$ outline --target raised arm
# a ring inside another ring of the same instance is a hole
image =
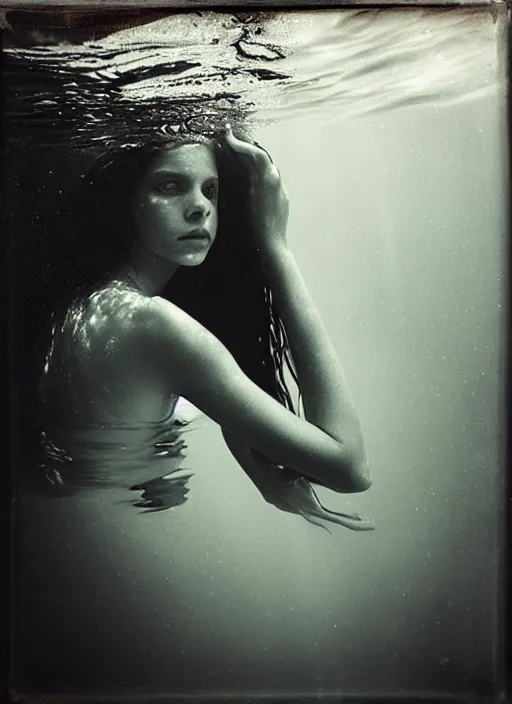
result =
[[[141,357],[164,378],[169,390],[186,398],[243,444],[258,451],[277,465],[294,469],[301,474],[336,491],[346,493],[364,491],[370,484],[365,462],[361,461],[359,436],[355,432],[344,442],[341,430],[336,437],[313,424],[296,416],[260,388],[246,376],[223,344],[196,321],[171,303],[159,298],[153,298],[148,301],[146,310],[136,326],[139,330],[137,346],[132,345],[132,356],[139,368]]]
[[[227,142],[245,164],[251,176],[254,231],[264,270],[281,318],[285,326],[300,384],[306,419],[342,444],[366,481],[370,482],[363,439],[360,425],[351,395],[338,357],[286,241],[288,217],[288,198],[281,182],[280,175],[266,152],[259,147],[236,138],[228,126],[227,133]]]
[[[300,385],[306,419],[341,444],[354,467],[358,467],[361,474],[365,472],[366,455],[359,421],[340,361],[303,280],[293,255],[286,245],[282,243],[263,253],[264,267],[281,317],[284,323]]]

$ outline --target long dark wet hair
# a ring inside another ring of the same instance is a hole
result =
[[[45,243],[38,242],[39,254],[28,281],[23,283],[19,314],[22,318],[21,344],[18,368],[23,395],[20,407],[23,423],[22,450],[36,447],[40,433],[37,411],[39,405],[38,386],[47,354],[52,342],[53,326],[62,321],[70,307],[107,281],[130,258],[130,205],[140,176],[158,151],[189,142],[202,141],[192,137],[188,139],[162,141],[124,148],[101,155],[81,180],[73,195],[68,195],[58,208],[45,208],[46,216],[35,214],[32,224]],[[219,179],[219,223],[217,237],[205,261],[197,267],[180,267],[161,295],[176,304],[211,331],[229,350],[248,377],[287,408],[294,411],[294,405],[285,377],[286,366],[295,378],[285,331],[260,265],[260,260],[252,233],[251,211],[249,205],[249,176],[220,135],[214,142]],[[26,444],[30,430],[34,441]]]

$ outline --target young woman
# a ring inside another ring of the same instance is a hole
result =
[[[185,443],[171,430],[178,398],[185,398],[221,426],[228,447],[267,500],[285,510],[358,529],[373,528],[372,523],[322,508],[310,482],[344,493],[366,491],[371,482],[360,425],[339,360],[307,290],[287,242],[288,200],[278,171],[263,148],[237,137],[229,127],[217,140],[193,136],[122,151],[98,161],[84,181],[79,201],[74,203],[54,247],[43,288],[47,316],[38,316],[41,357],[34,369],[38,382],[47,453],[62,461],[46,477],[61,486],[81,484],[79,456],[91,441],[90,429],[106,428],[128,452],[179,454]],[[296,416],[284,378],[282,365],[289,352],[302,397],[305,419]]]

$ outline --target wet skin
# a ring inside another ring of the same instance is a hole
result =
[[[89,422],[114,422],[127,420],[131,423],[158,422],[168,418],[177,400],[177,395],[168,387],[158,370],[150,365],[134,366],[134,355],[127,355],[124,343],[127,334],[134,345],[134,331],[140,330],[141,337],[145,332],[144,325],[137,324],[146,315],[148,298],[158,294],[179,266],[198,266],[204,261],[216,237],[218,220],[217,211],[218,173],[212,148],[204,144],[190,144],[160,152],[153,158],[138,184],[132,206],[135,235],[130,261],[120,270],[119,274],[70,311],[55,338],[54,347],[43,376],[42,391],[49,404],[62,408],[59,397],[73,415]]]
[[[51,419],[51,408],[66,409],[66,419],[79,425],[124,424],[148,428],[148,438],[129,436],[126,440],[146,445],[154,451],[154,425],[163,424],[172,416],[178,397],[176,386],[183,382],[178,369],[188,376],[189,358],[211,360],[207,350],[217,349],[218,343],[197,329],[197,323],[157,296],[179,266],[197,266],[203,262],[216,237],[218,178],[213,151],[207,144],[192,144],[166,150],[156,155],[140,178],[132,205],[135,238],[129,263],[115,277],[69,313],[55,341],[41,385]],[[357,530],[371,530],[374,522],[361,520],[359,516],[332,512],[322,506],[307,479],[289,482],[278,468],[272,470],[267,462],[256,461],[230,432],[227,426],[234,421],[232,414],[222,420],[232,401],[227,399],[219,406],[220,417],[211,416],[223,427],[225,439],[232,453],[260,490],[265,499],[283,510],[298,513],[312,522],[336,523]],[[202,375],[218,374],[218,358],[214,356],[213,367],[203,366],[194,369],[189,380]],[[259,389],[257,395],[262,408],[258,423],[269,413],[263,407],[277,402],[264,399]],[[247,393],[257,393],[251,386],[243,393],[238,389],[232,402],[243,403]],[[61,416],[53,426],[56,430],[64,427]],[[266,433],[277,433],[273,422]],[[162,325],[167,327],[168,337],[161,335]],[[207,403],[218,405],[217,399],[206,398]],[[230,366],[233,375],[238,373],[236,366]],[[53,435],[66,446],[65,438]],[[280,195],[274,205],[281,208]],[[245,422],[251,424],[249,410]],[[217,354],[225,356],[220,347]],[[187,348],[193,338],[193,348]],[[198,392],[204,394],[204,385]]]

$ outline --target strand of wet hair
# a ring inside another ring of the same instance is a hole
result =
[[[281,403],[290,410],[294,411],[292,400],[284,376],[283,362],[284,342],[282,338],[282,332],[275,318],[272,304],[269,305],[270,319],[270,327],[269,331],[271,352],[271,356],[274,364],[274,368],[276,383],[276,392]]]
[[[265,294],[270,316],[270,332],[271,354],[274,364],[276,376],[276,389],[280,402],[293,412],[300,416],[301,389],[299,381],[290,352],[290,347],[285,327],[278,313],[270,288],[266,287]],[[284,369],[283,360],[289,372],[297,387],[299,395],[297,412],[284,376]]]

